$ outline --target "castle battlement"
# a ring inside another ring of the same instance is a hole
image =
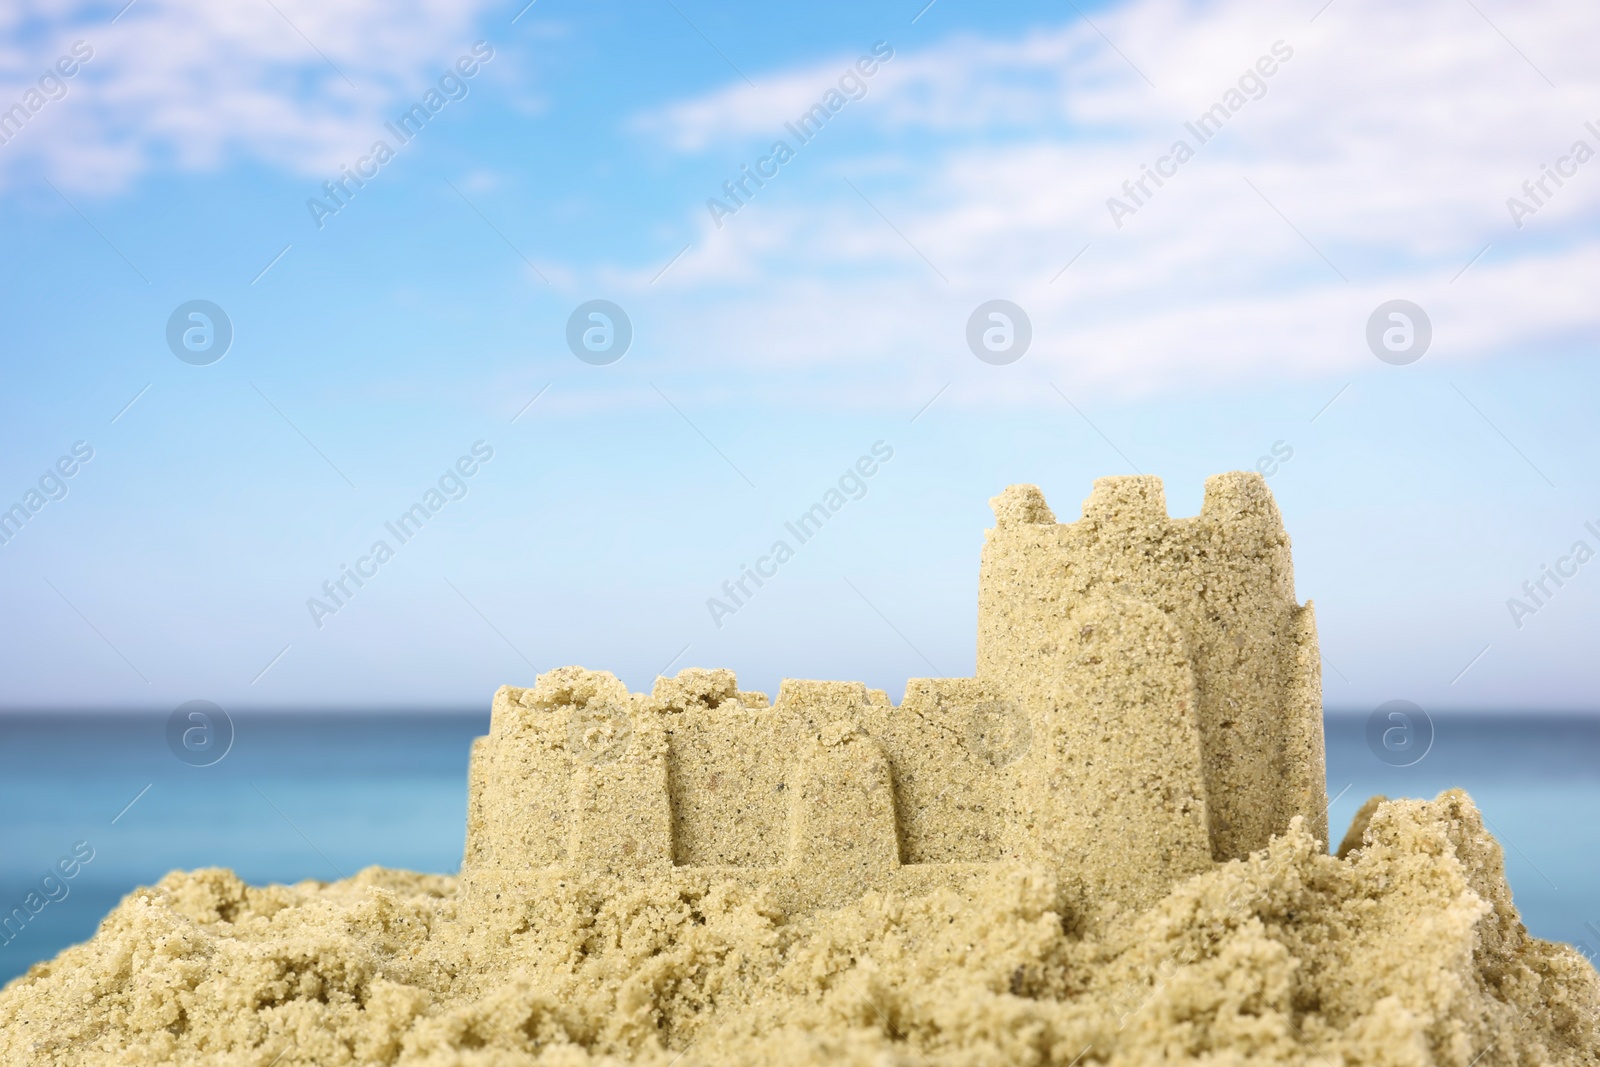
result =
[[[1263,846],[1297,814],[1326,841],[1319,661],[1311,607],[1294,602],[1289,540],[1261,476],[1236,472],[1210,478],[1199,516],[1171,519],[1157,477],[1100,478],[1076,522],[1058,523],[1036,486],[1011,486],[992,501],[996,518],[981,557],[977,677],[911,679],[899,704],[860,683],[784,680],[775,699],[739,688],[731,671],[688,669],[638,695],[609,673],[570,667],[540,675],[532,688],[503,687],[495,694],[490,732],[473,747],[464,877],[471,892],[514,892],[530,873],[571,871],[733,882],[767,888],[786,910],[843,904],[866,890],[954,885],[988,865],[1011,861],[1049,865],[1089,903],[1112,900],[1139,906],[1163,895],[1174,881]]]

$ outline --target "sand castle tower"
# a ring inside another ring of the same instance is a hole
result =
[[[982,557],[976,677],[911,679],[900,704],[860,683],[784,680],[775,700],[739,689],[730,671],[687,670],[635,695],[611,674],[567,667],[541,676],[530,690],[504,686],[495,696],[490,733],[474,744],[463,877],[469,899],[511,901],[548,875],[583,872],[704,884],[721,879],[766,888],[778,905],[794,912],[842,904],[871,889],[917,890],[964,881],[990,864],[1047,864],[1089,906],[1109,900],[1140,907],[1162,896],[1176,880],[1263,846],[1297,814],[1327,840],[1319,662],[1311,608],[1294,600],[1289,542],[1272,496],[1257,473],[1211,477],[1199,516],[1169,519],[1159,478],[1099,479],[1077,522],[1058,524],[1036,486],[1011,486],[993,501],[996,519]]]

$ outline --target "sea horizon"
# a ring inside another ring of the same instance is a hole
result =
[[[0,948],[0,982],[92,935],[101,919],[129,892],[172,871],[225,866],[251,885],[336,880],[373,866],[446,874],[458,872],[464,840],[469,746],[489,727],[489,708],[331,709],[295,707],[231,709],[232,741],[222,758],[204,767],[179,761],[166,738],[171,710],[96,710],[0,709],[0,819],[11,830],[0,839],[0,912],[10,914],[57,861],[85,842],[94,858],[80,866],[63,899],[48,903]],[[1586,955],[1600,947],[1600,826],[1568,817],[1569,812],[1600,810],[1600,711],[1430,711],[1431,727],[1415,722],[1417,748],[1397,756],[1368,744],[1370,711],[1334,709],[1325,712],[1331,848],[1336,848],[1357,808],[1371,795],[1431,798],[1447,788],[1462,787],[1473,797],[1505,853],[1507,874],[1525,923],[1535,936],[1576,944]]]

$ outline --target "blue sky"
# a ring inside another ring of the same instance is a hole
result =
[[[899,696],[907,677],[972,671],[977,568],[990,497],[1011,482],[1036,482],[1066,520],[1102,474],[1160,474],[1174,515],[1195,513],[1207,474],[1266,464],[1294,543],[1299,597],[1317,601],[1329,706],[1366,709],[1399,697],[1433,708],[1592,708],[1600,563],[1585,564],[1516,626],[1506,603],[1581,540],[1600,550],[1596,419],[1600,166],[1573,147],[1600,148],[1599,78],[1588,54],[1600,12],[1579,3],[1126,3],[1081,5],[813,4],[786,14],[716,3],[314,3],[220,6],[138,2],[11,5],[0,17],[0,106],[29,109],[1,150],[0,507],[20,502],[80,440],[94,451],[0,550],[0,591],[11,619],[0,654],[4,706],[481,706],[496,686],[571,662],[615,671],[638,690],[667,666],[732,666],[746,686],[774,690],[781,676],[859,678]],[[851,502],[734,616],[712,622],[709,599],[878,441],[894,451]],[[315,619],[307,606],[480,441],[494,456],[334,614]],[[1002,367],[977,360],[964,339],[972,309],[998,297],[1025,309],[1034,338],[1023,358]],[[591,366],[567,349],[567,317],[591,298],[624,307],[635,337],[619,362]],[[177,359],[164,338],[173,309],[198,298],[221,306],[234,328],[227,355],[203,367]],[[1434,337],[1418,362],[1382,363],[1364,337],[1373,309],[1399,298],[1425,309]],[[408,144],[385,131],[480,43],[492,52]],[[396,152],[320,228],[307,204],[382,137]],[[794,153],[740,206],[722,191],[781,141]],[[847,79],[843,103],[805,144],[785,128]],[[1203,143],[1187,126],[1221,103],[1225,120]],[[1169,176],[1130,194],[1148,166]]]

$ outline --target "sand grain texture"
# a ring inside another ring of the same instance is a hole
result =
[[[1267,849],[1183,881],[1148,911],[1091,917],[1073,914],[1048,871],[997,864],[964,892],[944,888],[919,896],[873,893],[846,907],[783,921],[760,895],[726,883],[694,891],[598,876],[552,881],[523,903],[514,931],[492,933],[461,915],[454,878],[370,869],[343,883],[249,888],[221,869],[174,874],[122,902],[92,940],[34,968],[0,993],[0,1063],[74,1067],[153,1064],[326,1065],[737,1064],[980,1065],[1201,1063],[1447,1065],[1593,1064],[1600,1060],[1600,980],[1576,950],[1527,937],[1510,902],[1499,850],[1466,794],[1450,791],[1434,801],[1387,801],[1371,816],[1361,848],[1333,858],[1297,824]]]

